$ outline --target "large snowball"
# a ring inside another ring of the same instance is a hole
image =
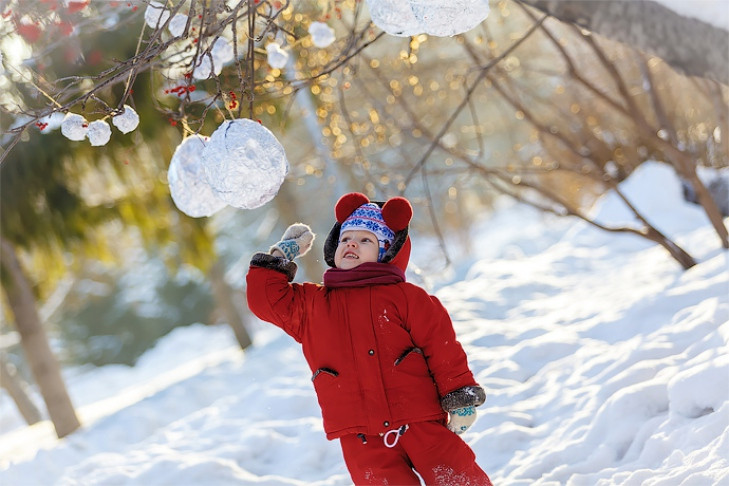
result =
[[[453,36],[470,30],[482,22],[487,16],[489,12],[488,0],[368,0],[369,9],[372,21],[379,27],[389,34],[399,36],[410,36],[423,33],[435,36]]]
[[[199,135],[194,135],[185,139],[176,149],[170,163],[167,176],[171,194],[173,201],[180,211],[192,217],[206,217],[214,214],[226,206],[225,202],[217,198],[207,181],[204,171],[202,159],[202,153],[208,139]]]
[[[368,3],[371,19],[376,25],[390,35],[401,36],[407,37],[423,33],[423,31],[413,12],[408,0],[368,0]]]
[[[209,184],[218,197],[233,207],[244,209],[251,209],[261,206],[271,200],[277,193],[288,171],[289,165],[283,148],[274,135],[259,123],[248,119],[238,119],[224,122],[213,133],[202,154],[204,167]]]

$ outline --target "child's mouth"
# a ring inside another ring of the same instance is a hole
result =
[[[345,253],[344,258],[351,259],[357,259],[359,258],[358,255],[355,254],[350,252],[346,252],[348,253]]]

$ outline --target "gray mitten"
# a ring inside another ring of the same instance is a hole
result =
[[[270,248],[269,253],[274,255],[274,250],[278,250],[287,259],[292,261],[297,257],[306,254],[310,249],[315,236],[308,225],[301,223],[294,223],[287,228],[280,241]]]
[[[486,398],[485,391],[479,386],[466,386],[449,393],[441,399],[441,404],[444,410],[449,413],[448,429],[457,434],[463,434],[475,421],[477,416],[475,407],[482,405]]]

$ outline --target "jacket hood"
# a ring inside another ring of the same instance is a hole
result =
[[[409,223],[412,217],[412,207],[407,199],[400,197],[391,198],[385,202],[371,201],[363,193],[350,193],[342,196],[335,205],[335,214],[336,220],[324,243],[324,255],[326,263],[331,267],[335,267],[334,258],[339,239],[342,223],[357,209],[364,204],[372,202],[378,205],[382,210],[382,215],[386,224],[395,234],[392,244],[385,252],[380,262],[395,265],[405,273],[408,264],[411,250],[411,243],[408,233]]]

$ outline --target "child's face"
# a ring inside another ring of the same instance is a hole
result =
[[[375,235],[369,231],[359,230],[344,231],[340,236],[339,241],[334,257],[335,264],[337,268],[346,269],[354,268],[363,263],[368,262],[377,262],[379,253],[379,243]]]

